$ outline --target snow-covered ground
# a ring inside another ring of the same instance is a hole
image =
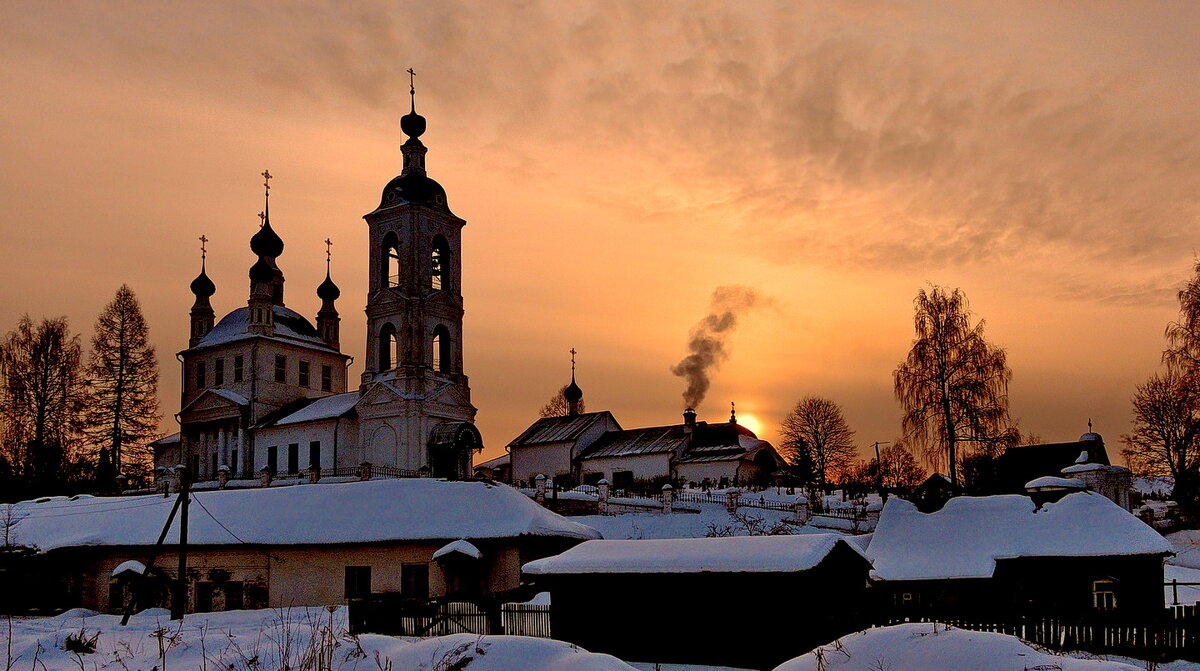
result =
[[[868,630],[852,634],[779,666],[775,671],[1018,671],[1024,669],[1052,669],[1056,671],[1145,671],[1145,664],[1058,655],[1035,649],[1015,637],[996,633],[974,632],[930,624],[907,624]],[[1200,666],[1157,666],[1180,671],[1200,668]]]
[[[784,519],[792,517],[791,513],[776,510],[739,508],[740,519],[732,517],[721,504],[699,503],[700,512],[667,514],[655,513],[629,513],[617,515],[570,516],[571,521],[578,522],[598,530],[605,539],[644,539],[699,538],[707,536],[712,532],[722,535],[752,536],[751,527],[759,531],[780,527]],[[788,524],[786,528],[791,534],[816,533],[829,533],[829,530]]]
[[[1176,555],[1167,559],[1169,564],[1191,568],[1200,569],[1200,530],[1182,530],[1167,535],[1166,537]]]
[[[333,671],[451,671],[631,671],[635,668],[609,655],[593,654],[562,641],[510,636],[479,636],[462,634],[424,639],[405,639],[374,635],[346,637],[346,609],[296,608],[284,610],[237,611],[186,616],[182,623],[170,621],[167,611],[155,609],[134,616],[127,627],[120,627],[120,617],[76,609],[51,618],[13,618],[12,660],[0,659],[10,669],[117,671],[140,669],[262,671],[284,669],[329,669]]]

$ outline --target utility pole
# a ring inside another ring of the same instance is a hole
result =
[[[886,501],[886,494],[883,490],[883,486],[882,482],[883,476],[883,465],[881,459],[879,447],[881,444],[885,445],[890,444],[890,441],[875,441],[874,446],[876,462],[876,488],[882,499]]]
[[[190,484],[190,475],[186,466],[177,466],[180,489],[180,504],[179,508],[180,526],[178,556],[178,572],[172,600],[171,615],[171,620],[181,620],[185,614],[188,594],[186,573],[187,562],[188,516]]]

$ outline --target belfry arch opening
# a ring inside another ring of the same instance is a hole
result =
[[[452,360],[450,335],[447,326],[440,324],[434,328],[432,339],[432,369],[439,372],[451,372],[451,364]]]
[[[378,338],[379,356],[379,371],[385,371],[393,369],[398,366],[400,357],[399,346],[396,330],[394,325],[390,323],[386,323],[381,327]]]
[[[383,288],[392,288],[399,287],[401,282],[400,261],[400,255],[398,239],[394,233],[389,232],[384,238],[381,250],[381,275]]]
[[[449,289],[446,275],[450,265],[449,246],[445,238],[441,235],[436,235],[432,240],[430,274],[430,287],[435,290]]]

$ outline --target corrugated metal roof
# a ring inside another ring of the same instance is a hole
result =
[[[551,417],[539,419],[515,439],[509,443],[509,447],[526,446],[573,441],[586,430],[598,421],[602,421],[606,417],[612,421],[613,425],[620,427],[609,411],[597,412],[555,417]]]
[[[582,459],[649,454],[672,452],[687,446],[689,438],[682,425],[651,427],[610,432],[602,436],[581,456]]]

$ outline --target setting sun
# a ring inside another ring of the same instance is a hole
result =
[[[763,428],[763,424],[758,418],[753,415],[739,413],[737,417],[738,423],[754,432],[757,435],[761,434]]]

